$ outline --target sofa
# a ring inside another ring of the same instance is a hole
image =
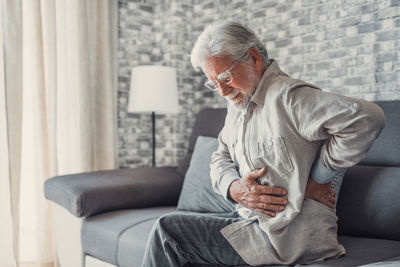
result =
[[[52,202],[54,213],[55,237],[57,250],[61,267],[106,267],[116,266],[133,267],[141,265],[147,239],[155,221],[164,214],[177,211],[178,202],[186,202],[179,197],[191,164],[192,156],[196,152],[195,146],[199,136],[216,138],[223,125],[227,109],[213,109],[207,108],[197,114],[191,136],[188,141],[189,145],[188,153],[179,166],[129,168],[59,176],[47,179],[44,185],[44,196]],[[363,265],[400,266],[400,101],[376,101],[383,110],[386,118],[386,126],[369,151],[365,159],[356,166],[348,169],[341,185],[336,208],[338,219],[338,239],[347,251],[346,256],[314,263],[309,266],[359,266]],[[211,265],[192,264],[191,267],[203,267]],[[221,208],[227,210],[232,209],[229,205]],[[200,194],[192,197],[204,197]]]

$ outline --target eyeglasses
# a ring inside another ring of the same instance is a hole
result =
[[[224,72],[223,72],[218,75],[216,80],[208,80],[208,81],[204,83],[204,86],[213,91],[219,90],[218,89],[218,84],[221,83],[226,84],[230,84],[233,80],[233,78],[231,72],[232,70],[239,61],[237,61],[233,63],[229,69]]]

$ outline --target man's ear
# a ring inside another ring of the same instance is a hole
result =
[[[251,47],[250,49],[249,47],[249,53],[250,57],[249,59],[251,63],[252,64],[254,65],[256,70],[262,70],[263,66],[263,61],[261,56],[259,52],[255,47]]]

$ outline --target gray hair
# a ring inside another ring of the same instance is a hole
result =
[[[191,65],[197,70],[203,65],[207,58],[214,56],[231,56],[236,61],[243,61],[247,56],[249,48],[254,47],[258,50],[263,60],[265,66],[267,66],[268,59],[268,55],[265,48],[254,32],[241,24],[236,22],[223,22],[217,22],[207,26],[198,38],[191,52]]]

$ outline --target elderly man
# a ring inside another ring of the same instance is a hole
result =
[[[229,201],[237,203],[236,212],[225,214],[174,213],[161,217],[154,226],[147,245],[143,266],[183,266],[188,263],[213,264],[223,265],[304,264],[345,255],[345,249],[337,242],[337,219],[334,208],[335,196],[331,186],[332,178],[343,175],[345,169],[358,163],[364,156],[384,126],[384,115],[377,105],[361,100],[324,92],[315,86],[290,77],[281,71],[276,61],[268,58],[267,51],[252,31],[238,23],[224,22],[208,26],[199,37],[192,51],[191,58],[193,67],[202,69],[209,80],[204,85],[226,99],[228,103],[228,111],[224,126],[219,135],[219,148],[212,156],[211,167],[211,178],[214,191],[222,195]]]

